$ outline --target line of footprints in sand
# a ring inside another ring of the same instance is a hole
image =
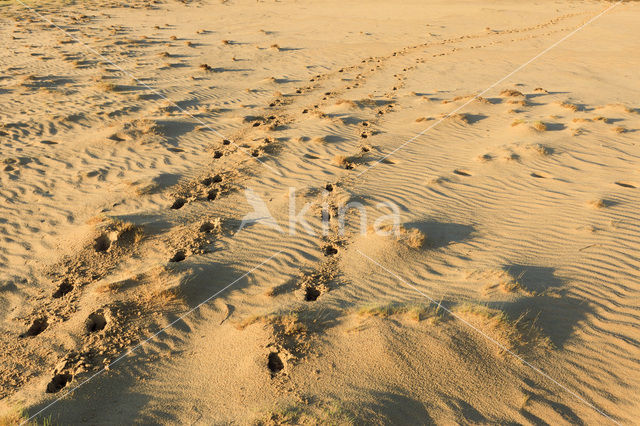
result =
[[[376,129],[383,117],[394,111],[398,92],[403,88],[408,74],[416,67],[402,67],[402,71],[394,75],[396,84],[377,100],[348,101],[339,98],[349,90],[365,86],[370,75],[383,69],[387,62],[431,46],[458,43],[470,39],[519,32],[512,30],[499,33],[489,31],[485,34],[410,46],[383,57],[363,59],[360,64],[317,75],[310,79],[310,85],[298,88],[290,95],[277,94],[266,106],[262,115],[250,116],[245,119],[246,125],[235,134],[210,148],[212,160],[220,160],[236,152],[239,146],[247,149],[252,157],[259,158],[264,155],[275,155],[280,141],[272,137],[261,138],[258,144],[248,145],[231,141],[250,140],[252,131],[277,131],[295,124],[296,120],[309,115],[332,119],[322,112],[323,107],[338,103],[352,103],[353,107],[371,112],[369,119],[357,121],[354,131],[361,144],[352,156],[336,156],[333,161],[348,172],[382,157],[375,147],[367,143],[380,132]],[[24,339],[38,336],[55,323],[67,321],[77,308],[81,288],[85,285],[105,277],[123,260],[138,250],[145,241],[144,230],[129,224],[109,223],[95,240],[74,259],[66,258],[54,268],[63,272],[49,275],[60,284],[47,302],[38,310],[26,331],[20,336]],[[66,355],[56,366],[52,380],[47,385],[46,392],[59,392],[78,374],[105,366],[129,344],[140,337],[142,330],[123,325],[135,320],[137,313],[145,307],[139,302],[128,305],[118,302],[118,304],[105,306],[89,315],[84,324],[82,350]],[[179,210],[189,203],[197,201],[214,201],[232,191],[242,177],[236,164],[225,164],[223,170],[218,166],[195,179],[180,184],[170,190],[174,197],[169,209]],[[323,293],[332,289],[332,283],[338,273],[337,262],[341,248],[348,242],[334,233],[319,244],[326,259],[301,277],[292,288],[301,291],[304,300],[310,302],[318,300]],[[191,254],[205,253],[220,228],[220,224],[207,220],[192,225],[196,230],[168,259],[169,263],[183,262]],[[277,341],[268,356],[267,366],[274,376],[283,370],[287,360],[281,354],[302,352],[297,341],[294,345],[286,343],[274,326]],[[338,87],[323,92],[316,103],[301,109],[294,104],[298,97],[305,98],[319,90],[336,78]],[[527,107],[529,96],[513,91],[504,91],[502,98],[518,107]],[[134,137],[144,134],[135,127],[149,124],[134,122],[112,137],[126,141],[127,132]],[[322,189],[330,194],[342,184],[339,180],[321,185]],[[474,125],[471,114],[457,114],[449,118]],[[453,174],[466,178],[471,177],[473,172],[463,169],[454,169]],[[205,75],[220,71],[209,65],[203,63],[200,67]],[[637,188],[635,183],[618,180],[617,185],[626,188]],[[560,22],[558,18],[549,23],[520,30],[530,31]],[[562,107],[576,111],[584,108],[564,102]],[[583,123],[602,121],[606,123],[607,119],[593,117],[584,119]],[[548,130],[536,122],[530,126],[536,131],[541,132]],[[329,194],[331,209],[334,215],[339,207]],[[549,156],[553,150],[541,146],[538,153]],[[481,157],[482,162],[494,161],[495,155],[487,154]],[[617,126],[613,129],[618,133],[635,131]],[[533,178],[544,178],[548,176],[538,172],[531,172]],[[345,79],[346,73],[356,73],[354,80]],[[418,56],[414,62],[423,63],[426,59]],[[512,153],[509,160],[518,160],[518,154]],[[638,113],[635,109],[627,108],[623,112]],[[446,102],[457,102],[465,99],[454,98]],[[513,127],[530,125],[514,122]],[[274,77],[269,83],[280,83]],[[287,113],[294,108],[300,113]],[[327,141],[331,136],[319,137]],[[274,289],[275,294],[285,289]],[[491,104],[498,100],[485,100]],[[50,316],[41,314],[48,311]]]

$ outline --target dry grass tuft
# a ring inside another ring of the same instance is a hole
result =
[[[31,426],[37,426],[40,424],[43,426],[50,426],[53,424],[51,414],[43,419],[41,419],[39,424],[38,421],[30,421],[28,413],[24,410],[20,408],[10,407],[6,409],[6,403],[4,406],[0,405],[0,410],[4,411],[0,416],[0,426],[14,426],[18,425]]]
[[[428,237],[423,232],[416,228],[412,228],[408,229],[402,225],[395,227],[391,224],[390,224],[380,226],[376,231],[372,225],[368,229],[368,233],[382,232],[386,235],[394,235],[397,241],[405,245],[410,248],[417,249],[423,248]]]
[[[97,225],[97,224],[105,222],[109,218],[107,216],[103,214],[99,214],[88,219],[84,222],[88,225]]]
[[[514,293],[519,292],[528,295],[534,295],[534,293],[528,290],[522,285],[518,279],[511,278],[511,279],[506,280],[499,283],[498,286],[503,293]]]
[[[268,412],[263,419],[257,420],[255,424],[259,426],[292,425],[316,425],[325,424],[337,426],[351,426],[357,424],[353,415],[342,407],[338,402],[333,401],[329,403],[318,403],[310,404],[305,399],[302,403],[287,405]]]
[[[101,232],[101,236],[96,240],[96,244],[107,248],[102,251],[108,251],[110,248],[118,246],[123,247],[136,245],[141,241],[144,236],[143,228],[132,223],[118,220],[111,220],[111,222],[107,224]]]
[[[471,120],[470,119],[469,115],[465,113],[458,113],[450,115],[446,118],[453,121],[461,122],[467,124],[469,124]]]
[[[120,131],[110,136],[110,139],[117,141],[133,141],[138,140],[143,143],[151,142],[157,140],[161,135],[161,128],[154,120],[144,119],[136,119],[132,121],[124,123]]]
[[[498,350],[498,354],[504,354],[506,350],[518,353],[528,353],[533,350],[538,349],[551,349],[553,345],[550,339],[542,334],[541,330],[536,325],[534,320],[528,320],[524,314],[515,319],[511,319],[502,311],[482,305],[472,304],[465,303],[457,306],[452,310],[455,314],[494,339],[504,347]]]
[[[598,200],[593,200],[588,203],[594,208],[599,209],[600,209],[608,207],[608,204],[606,200],[602,199],[596,199]]]
[[[550,148],[544,145],[540,144],[534,144],[529,146],[529,148],[533,150],[542,156],[548,156],[552,154],[553,150]]]
[[[559,105],[564,108],[569,109],[575,112],[576,111],[577,111],[580,109],[578,105],[573,104],[569,102],[560,102]]]
[[[362,307],[357,310],[357,314],[362,317],[371,317],[384,318],[399,317],[411,320],[417,322],[428,320],[432,323],[438,322],[444,319],[444,311],[440,309],[440,305],[428,304],[402,303],[391,303],[387,304],[379,304]]]
[[[236,324],[236,328],[243,330],[252,325],[257,323],[277,326],[284,335],[293,335],[306,334],[307,328],[300,320],[299,314],[296,312],[290,312],[286,313],[277,313],[262,315],[257,315],[251,316]]]
[[[488,105],[492,103],[491,101],[486,98],[480,96],[475,99],[476,102]]]
[[[335,105],[339,106],[341,105],[345,105],[349,107],[350,108],[356,108],[357,106],[357,105],[354,101],[345,99],[338,99],[335,101]]]
[[[524,94],[519,91],[515,90],[507,89],[508,90],[503,90],[500,94],[501,96],[510,97],[524,97]]]
[[[416,249],[422,248],[426,240],[426,235],[417,228],[407,229],[400,225],[399,230],[397,237],[398,241],[399,241],[411,248]]]
[[[0,426],[11,426],[20,425],[24,423],[28,418],[22,410],[18,409],[13,409],[11,410],[7,410],[7,412],[0,416]],[[27,423],[28,425],[32,425],[34,423]]]
[[[547,125],[541,121],[537,121],[532,124],[532,127],[536,130],[540,132],[543,132],[547,130]]]
[[[102,91],[107,92],[115,92],[119,91],[119,87],[116,84],[103,81],[99,81],[101,82],[96,83],[96,88],[97,88]]]
[[[518,105],[524,107],[529,106],[529,104],[527,100],[525,99],[510,99],[505,102],[508,104]]]
[[[353,167],[353,163],[351,157],[349,157],[342,155],[335,155],[333,159],[333,163],[338,166],[347,169],[352,169]]]

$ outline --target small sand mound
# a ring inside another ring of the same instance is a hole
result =
[[[155,142],[161,139],[161,130],[159,125],[154,120],[144,119],[136,119],[122,124],[120,130],[110,136],[109,139],[119,142],[124,141],[135,141],[143,144]]]
[[[504,97],[524,97],[524,95],[522,92],[515,90],[510,89],[506,89],[501,92],[500,95]]]
[[[471,123],[471,117],[469,114],[463,113],[456,113],[450,115],[446,114],[442,114],[441,113],[440,118],[450,121],[455,122],[467,124]]]
[[[412,249],[418,249],[422,248],[427,240],[427,236],[423,232],[416,228],[407,228],[402,225],[395,226],[391,225],[383,225],[376,229],[372,226],[368,228],[368,233],[378,235],[395,237],[396,241]]]
[[[338,106],[342,106],[350,108],[357,108],[357,104],[354,101],[345,99],[338,99],[335,101],[335,105]]]
[[[557,103],[560,107],[568,109],[575,112],[575,111],[579,111],[581,108],[577,105],[566,101],[564,102],[559,102]]]
[[[342,155],[335,155],[333,159],[333,164],[346,169],[353,169],[354,165],[352,156],[350,157]]]

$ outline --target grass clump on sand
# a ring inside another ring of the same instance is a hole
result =
[[[547,129],[547,125],[541,121],[537,121],[532,124],[532,127],[536,130],[540,132],[546,131]]]
[[[123,221],[116,219],[112,219],[111,222],[106,225],[103,232],[94,242],[94,247],[97,252],[106,251],[113,245],[124,246],[129,246],[136,245],[142,240],[144,233],[141,227],[130,222]]]
[[[108,82],[102,81],[100,81],[95,84],[96,88],[104,92],[116,92],[121,91],[120,87],[116,84]]]
[[[391,235],[395,236],[397,241],[413,249],[418,249],[422,248],[427,240],[427,236],[423,232],[416,228],[407,228],[402,225],[395,226],[390,224],[386,224],[376,228],[371,225],[368,229],[369,234],[381,233],[388,236]]]
[[[53,424],[52,422],[51,415],[42,419],[40,424],[38,421],[30,421],[28,413],[24,410],[20,408],[14,407],[0,407],[0,411],[5,408],[0,415],[0,426],[13,426],[17,425],[34,426],[42,425],[43,426],[49,426]]]
[[[418,322],[427,320],[431,324],[447,323],[451,325],[456,324],[464,329],[470,326],[501,345],[498,349],[498,354],[502,354],[507,351],[524,354],[537,349],[549,349],[553,347],[551,340],[543,334],[536,324],[536,319],[531,320],[526,313],[514,319],[501,310],[479,304],[463,303],[455,305],[450,308],[443,308],[441,304],[402,303],[387,303],[361,307],[355,311],[360,317],[393,318],[399,318]],[[483,339],[482,335],[477,337]]]
[[[352,157],[348,157],[343,155],[335,155],[333,159],[333,163],[337,166],[347,169],[353,169],[354,165]]]
[[[354,101],[345,99],[338,99],[335,101],[335,105],[339,106],[343,105],[348,107],[351,108],[357,108],[357,104]]]
[[[503,292],[508,293],[514,293],[519,292],[531,296],[535,294],[524,287],[518,279],[508,279],[510,280],[503,281],[499,283],[499,287]]]
[[[543,132],[547,130],[547,126],[544,122],[540,121],[536,121],[530,124],[531,128],[539,132]],[[511,124],[512,127],[519,126],[519,125],[527,123],[525,120],[521,119],[515,119]]]
[[[357,310],[357,314],[362,317],[370,317],[387,318],[398,317],[408,319],[417,322],[428,320],[433,324],[443,319],[444,312],[439,305],[414,303],[389,303],[387,304],[379,304],[362,307]]]
[[[536,321],[528,319],[526,313],[514,319],[510,318],[505,312],[482,305],[476,304],[464,303],[453,308],[452,311],[455,315],[500,344],[498,353],[503,354],[507,350],[516,353],[528,353],[535,349],[551,349],[553,345],[550,339],[544,335],[536,325]]]
[[[506,89],[508,90],[503,90],[500,94],[501,96],[510,97],[524,97],[524,94],[521,92],[516,90]]]
[[[600,209],[608,207],[611,203],[608,201],[604,199],[597,199],[589,202],[589,203],[592,207],[596,209]]]
[[[333,401],[328,403],[311,404],[306,400],[300,403],[288,405],[275,409],[267,414],[264,418],[255,422],[256,425],[265,426],[289,424],[310,425],[328,424],[338,426],[348,426],[356,424],[354,416],[350,413],[338,402]]]
[[[560,106],[567,109],[571,109],[570,110],[575,112],[579,110],[581,108],[577,105],[569,102],[560,102],[559,105]]]
[[[423,232],[416,228],[408,229],[401,225],[396,235],[397,240],[402,243],[411,248],[416,249],[423,247],[427,237]]]
[[[528,148],[538,153],[539,155],[544,156],[548,156],[552,154],[553,153],[553,149],[544,145],[540,144],[533,144],[528,147]]]
[[[253,324],[259,323],[272,325],[278,327],[283,334],[288,335],[304,334],[308,331],[306,327],[300,320],[299,314],[296,312],[291,312],[287,313],[277,313],[262,315],[254,315],[247,318],[235,326],[239,329],[242,330]]]

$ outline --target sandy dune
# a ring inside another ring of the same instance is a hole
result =
[[[0,201],[0,374],[0,425],[30,420],[67,424],[161,423],[166,424],[471,424],[635,424],[640,416],[639,313],[640,192],[639,4],[606,2],[431,1],[145,1],[129,2],[0,2],[0,144],[1,148]],[[395,207],[402,226],[384,235]],[[288,223],[299,212],[306,223]]]

